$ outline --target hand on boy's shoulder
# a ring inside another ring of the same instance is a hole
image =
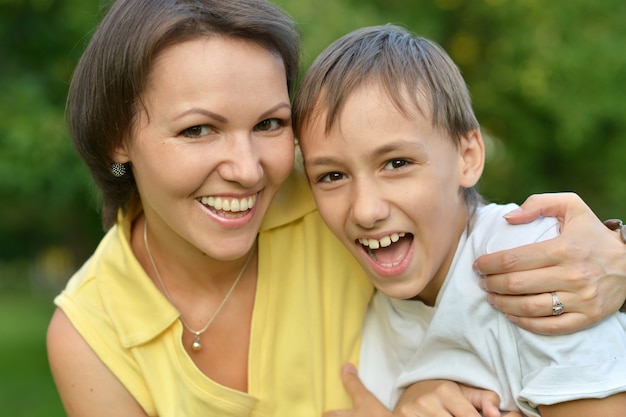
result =
[[[489,204],[478,209],[472,227],[472,235],[477,244],[479,254],[485,254],[546,240],[553,238],[559,235],[559,224],[557,219],[549,217],[540,217],[529,223],[522,225],[511,225],[505,220],[504,215],[519,207],[515,204],[500,205],[496,204]]]

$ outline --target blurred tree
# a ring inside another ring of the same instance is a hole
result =
[[[494,144],[482,187],[485,194],[498,200],[521,201],[528,193],[569,190],[578,192],[602,218],[623,215],[626,211],[625,157],[626,153],[626,109],[622,103],[626,88],[626,4],[618,0],[591,2],[582,0],[545,2],[529,0],[486,0],[481,2],[458,1],[437,2],[455,4],[443,44],[463,70],[474,96],[475,108],[486,132],[492,136]]]
[[[550,191],[576,191],[586,200],[602,219],[626,214],[626,107],[622,104],[626,89],[626,4],[620,0],[593,2],[583,0],[546,2],[538,0],[369,0],[346,0],[341,2],[345,10],[359,10],[368,24],[399,23],[442,44],[461,68],[473,95],[475,108],[488,140],[488,165],[481,184],[483,195],[495,201],[521,201],[531,193]],[[327,31],[338,26],[345,32],[353,28],[352,15],[333,14],[321,19],[312,16],[327,16],[320,4],[307,18],[315,28],[315,20],[325,22],[314,29],[303,26],[305,44],[311,42],[308,31]],[[346,20],[343,25],[334,22]]]
[[[0,258],[32,257],[45,246],[62,243],[72,248],[78,258],[84,258],[92,249],[100,232],[98,218],[95,214],[96,204],[88,174],[76,157],[68,139],[63,115],[65,96],[72,69],[82,49],[81,41],[96,19],[94,3],[89,7],[79,0],[35,0],[29,1],[5,0],[0,2],[0,130],[4,133],[0,137],[0,199],[3,203],[0,207]]]

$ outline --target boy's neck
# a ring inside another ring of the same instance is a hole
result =
[[[441,288],[446,279],[457,250],[459,242],[466,229],[469,233],[470,221],[474,218],[474,213],[459,216],[459,218],[455,232],[456,238],[453,245],[435,275],[419,294],[411,299],[420,301],[429,306],[434,306],[438,295]]]

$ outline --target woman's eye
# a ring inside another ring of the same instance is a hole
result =
[[[187,137],[192,138],[196,138],[204,136],[212,132],[212,129],[207,125],[196,125],[198,126],[193,126],[186,129],[181,132],[181,135]]]
[[[407,165],[408,163],[406,160],[402,159],[395,159],[388,161],[385,166],[385,169],[389,169],[391,170],[401,168]]]
[[[284,124],[281,119],[271,118],[273,119],[268,119],[261,121],[258,125],[257,123],[256,129],[260,131],[267,131],[267,132],[276,130],[285,125]]]
[[[333,172],[324,175],[319,178],[318,182],[333,182],[338,181],[346,177],[342,174],[338,172]]]

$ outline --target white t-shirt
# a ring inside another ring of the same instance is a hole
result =
[[[472,262],[480,255],[552,238],[558,235],[558,222],[551,218],[542,218],[528,225],[509,226],[502,216],[517,206],[492,204],[478,209],[471,232],[462,236],[449,272],[433,308],[418,301],[390,299],[379,292],[375,295],[365,320],[359,372],[366,386],[389,408],[393,408],[404,387],[416,381],[430,379],[447,379],[494,391],[500,395],[502,410],[519,410],[529,416],[539,416],[536,406],[553,404],[583,398],[602,398],[626,390],[626,314],[617,313],[591,328],[570,335],[544,336],[525,331],[509,322],[503,313],[497,311],[486,302],[486,293],[478,287],[478,276],[472,271]],[[552,302],[547,295],[546,302]]]

